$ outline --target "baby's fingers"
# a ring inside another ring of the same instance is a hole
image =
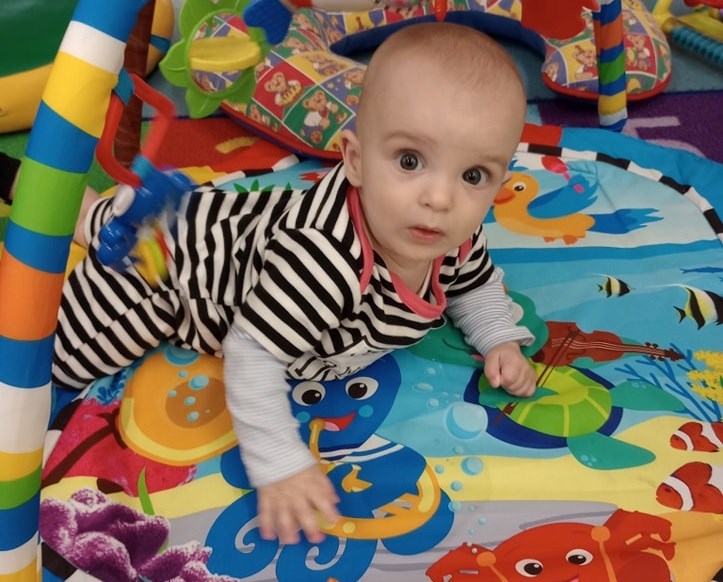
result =
[[[319,525],[316,514],[310,504],[305,504],[305,507],[300,507],[297,513],[297,519],[300,526],[303,531],[305,536],[310,543],[319,543],[325,539]]]
[[[300,542],[299,530],[303,532],[308,541],[319,544],[324,538],[321,528],[320,522],[331,525],[337,521],[339,516],[335,505],[339,499],[330,481],[315,465],[287,479],[259,488],[258,506],[259,526],[260,533],[263,539],[272,540],[278,535],[280,543],[293,544]]]
[[[500,368],[500,361],[498,357],[491,356],[485,359],[484,373],[491,387],[498,388],[503,384],[502,372]]]
[[[263,539],[271,540],[277,537],[282,544],[295,544],[300,541],[299,530],[303,530],[308,540],[317,543],[320,534],[313,510],[305,498],[299,498],[289,503],[276,503],[272,509],[259,511],[259,520],[260,532]]]
[[[294,504],[294,513],[295,521],[301,529],[309,542],[314,543],[319,543],[323,541],[324,535],[321,530],[321,525],[319,519],[319,513],[325,524],[334,524],[339,517],[335,506],[332,501],[335,497],[332,489],[331,496],[329,491],[323,491],[324,487],[320,487],[319,489],[309,493],[309,497],[301,496],[297,497]],[[283,542],[286,543],[295,543],[293,542]]]
[[[506,370],[506,374],[503,372],[502,384],[506,391],[514,396],[523,397],[531,396],[536,391],[536,378],[533,371],[526,363],[518,370],[510,369]]]
[[[516,384],[506,389],[507,392],[514,396],[519,397],[528,397],[533,395],[536,389],[535,383],[528,383],[530,382],[522,384]]]
[[[261,537],[265,540],[273,540],[277,537],[275,512],[271,508],[271,507],[264,503],[263,498],[259,497],[258,516],[259,529]]]
[[[280,542],[284,544],[293,544],[299,542],[299,521],[298,516],[306,502],[303,498],[295,499],[284,496],[275,496],[259,495],[258,512],[259,529],[261,537],[266,540],[273,540],[278,536]]]
[[[303,519],[300,514],[304,511],[297,507],[288,507],[276,513],[276,523],[275,525],[281,544],[297,544],[300,540],[299,533],[299,527]]]
[[[317,498],[315,505],[323,520],[324,525],[333,525],[339,518],[339,514],[335,504],[339,501],[338,496],[327,479],[328,486],[327,491],[324,491],[322,495]]]

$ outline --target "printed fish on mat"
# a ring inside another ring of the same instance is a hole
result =
[[[605,282],[598,285],[599,290],[605,294],[609,298],[614,296],[619,297],[623,296],[629,293],[631,289],[629,285],[621,279],[608,275],[603,275],[605,278]]]
[[[670,444],[673,448],[690,451],[709,452],[717,452],[723,449],[723,422],[710,422],[690,421],[680,426],[670,437]]]
[[[688,298],[684,307],[674,306],[679,315],[679,322],[682,322],[686,317],[692,319],[696,324],[699,329],[714,322],[717,326],[723,323],[723,297],[711,291],[683,285],[676,285],[686,290]]]
[[[708,266],[709,267],[687,268],[682,268],[680,269],[682,273],[723,273],[723,268],[716,267],[712,267]]]
[[[684,511],[694,511],[723,514],[723,466],[699,462],[690,462],[677,469],[657,487],[656,498],[659,503],[665,506]]]

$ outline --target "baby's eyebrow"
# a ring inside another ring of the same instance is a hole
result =
[[[504,167],[506,170],[509,160],[503,156],[498,155],[494,154],[490,155],[483,154],[478,158],[482,161],[477,165],[488,165],[492,164]]]
[[[430,135],[430,136],[420,132],[412,132],[405,130],[396,130],[386,135],[388,140],[408,141],[414,143],[434,143],[434,137]]]

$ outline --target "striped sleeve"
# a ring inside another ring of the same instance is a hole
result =
[[[449,298],[469,291],[485,284],[490,278],[494,271],[494,266],[487,250],[487,241],[480,227],[473,236],[471,248],[464,258],[453,258],[457,262],[454,279],[447,289],[446,293]],[[445,262],[449,260],[449,256]]]
[[[266,246],[256,284],[245,294],[233,323],[247,333],[280,361],[288,364],[315,347],[326,330],[336,328],[359,298],[358,261],[342,244],[327,233],[313,229],[291,229],[278,231]]]
[[[529,345],[534,342],[534,337],[526,327],[517,324],[513,302],[505,292],[503,284],[503,270],[494,268],[486,283],[469,291],[448,300],[447,313],[464,334],[466,341],[484,355],[492,348],[503,343],[515,341],[522,345]]]
[[[316,463],[310,452],[300,437],[298,422],[293,415],[288,396],[289,386],[286,380],[284,366],[244,332],[232,327],[224,341],[224,376],[226,384],[226,402],[232,417],[243,460],[252,486],[260,487],[286,478]]]

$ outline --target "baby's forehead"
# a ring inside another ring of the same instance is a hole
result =
[[[385,54],[379,59],[370,63],[364,75],[363,90],[368,93],[385,90],[389,86],[402,83],[410,88],[427,82],[431,79],[443,86],[451,85],[459,90],[480,90],[497,85],[507,86],[515,79],[517,74],[510,63],[500,59],[495,59],[490,55],[473,54],[468,51],[455,52],[450,49],[437,52],[430,51],[428,47],[416,49],[410,46],[401,48]]]
[[[524,102],[524,90],[516,84],[511,76],[502,74],[494,76],[483,72],[462,69],[455,70],[422,62],[418,67],[411,62],[402,66],[396,65],[378,69],[365,79],[361,94],[364,107],[370,106],[375,109],[394,110],[403,109],[410,104],[425,103],[429,107],[455,107],[460,101],[493,104],[506,108],[515,100],[514,94],[518,93]]]
[[[390,113],[370,116],[360,129],[364,138],[369,138],[374,143],[389,151],[410,149],[421,153],[425,156],[440,156],[446,159],[455,158],[456,163],[474,165],[484,160],[506,158],[510,145],[507,138],[514,133],[513,126],[502,120],[509,119],[500,108],[481,107],[476,110],[468,108],[458,111],[451,108],[432,118],[421,117],[419,108],[397,108]]]

